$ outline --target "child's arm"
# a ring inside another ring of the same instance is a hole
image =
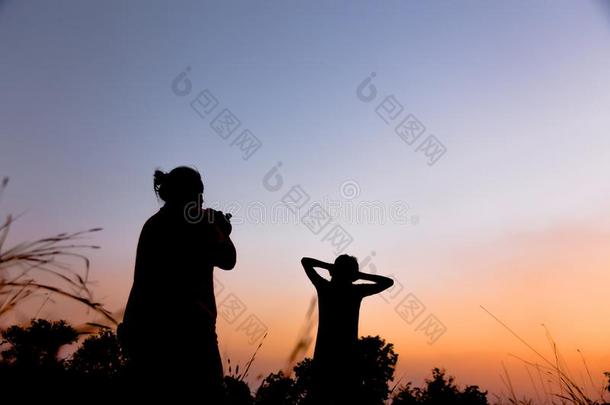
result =
[[[328,282],[328,281],[318,274],[314,267],[323,268],[329,270],[333,265],[313,258],[303,257],[301,263],[308,277],[316,288]]]
[[[379,275],[358,272],[358,279],[368,281],[372,281],[373,283],[356,284],[357,289],[363,297],[373,295],[381,292],[389,288],[394,284],[393,280],[387,277]]]

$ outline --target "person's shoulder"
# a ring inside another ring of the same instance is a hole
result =
[[[146,232],[151,231],[159,227],[162,227],[166,220],[164,213],[160,210],[148,218],[146,222],[144,224],[142,230],[142,232]]]

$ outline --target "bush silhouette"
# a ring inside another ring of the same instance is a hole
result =
[[[51,321],[36,319],[27,326],[12,326],[0,333],[0,344],[4,350],[0,351],[0,381],[12,391],[20,392],[22,400],[30,403],[32,399],[65,400],[68,392],[73,398],[85,398],[98,391],[113,395],[123,392],[123,384],[131,378],[129,363],[114,332],[106,330],[86,338],[68,361],[57,357],[62,347],[77,342],[78,332],[64,321]],[[226,405],[308,405],[314,403],[307,397],[313,382],[313,366],[311,358],[305,358],[294,367],[294,376],[289,376],[281,372],[271,373],[263,380],[253,397],[242,377],[225,376]],[[390,384],[393,379],[398,356],[394,351],[392,345],[378,336],[361,337],[358,342],[358,365],[361,381],[357,395],[359,405],[383,405],[391,394]],[[423,387],[415,387],[410,383],[401,386],[391,398],[391,405],[488,405],[487,392],[474,385],[462,389],[456,385],[454,377],[448,376],[444,370],[435,367]],[[172,356],[172,347],[159,347],[159,356]],[[610,372],[606,372],[608,386],[604,388],[610,392]],[[591,404],[600,404],[591,400]]]
[[[253,405],[254,401],[251,395],[249,386],[242,380],[231,376],[225,376],[223,380],[225,386],[226,392],[226,403],[230,405]]]
[[[389,383],[393,378],[398,355],[394,352],[392,343],[386,343],[380,336],[359,338],[357,349],[358,356],[357,363],[361,382],[359,388],[358,397],[363,404],[372,405],[383,404],[388,397],[390,392]],[[306,358],[294,367],[295,377],[291,378],[281,372],[268,375],[263,381],[256,394],[255,405],[291,405],[295,404],[304,405],[314,404],[307,396],[311,389],[313,378],[313,364],[311,358]]]
[[[299,395],[295,380],[284,375],[282,371],[269,374],[263,381],[256,393],[255,400],[255,405],[291,405],[299,403],[298,400]]]
[[[358,393],[358,397],[362,399],[364,403],[375,405],[379,404],[382,405],[389,396],[390,392],[389,382],[394,380],[395,367],[399,356],[393,351],[393,344],[387,342],[378,336],[373,337],[369,336],[360,339],[358,343],[359,364],[361,383],[361,392]]]
[[[467,386],[462,392],[454,383],[454,377],[450,376],[446,378],[445,371],[435,367],[432,372],[432,378],[426,380],[425,388],[414,387],[409,383],[402,387],[394,398],[392,405],[487,405],[487,391],[480,391],[478,386]]]
[[[51,322],[41,319],[33,320],[29,327],[12,326],[1,333],[3,340],[9,344],[9,348],[1,352],[3,363],[8,366],[20,369],[29,370],[52,369],[63,367],[63,362],[58,359],[58,354],[61,347],[76,342],[78,335],[75,329],[70,326],[64,321]]]
[[[1,352],[0,371],[0,377],[3,387],[10,387],[12,393],[18,393],[22,401],[28,403],[55,396],[59,398],[70,390],[71,385],[68,380],[65,369],[65,361],[58,358],[59,350],[65,345],[76,342],[78,334],[73,328],[63,321],[51,322],[44,320],[34,320],[28,327],[13,326],[1,332],[2,343],[9,347]]]
[[[98,378],[116,378],[120,376],[124,373],[127,366],[127,359],[121,348],[117,337],[115,333],[109,330],[105,330],[99,334],[88,337],[82,344],[80,348],[73,354],[72,359],[67,362],[68,369],[74,373],[92,376]]]

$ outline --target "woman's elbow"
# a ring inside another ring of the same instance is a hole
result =
[[[232,256],[234,257],[227,258],[218,262],[217,265],[220,269],[230,271],[228,270],[233,270],[236,264],[236,256]]]
[[[231,270],[235,267],[236,263],[236,257],[237,255],[236,250],[232,242],[229,239],[229,243],[224,246],[218,253],[217,258],[217,262],[216,266],[224,270]]]

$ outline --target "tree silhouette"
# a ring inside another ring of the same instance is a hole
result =
[[[310,358],[306,358],[298,363],[293,369],[295,374],[294,392],[293,396],[296,400],[298,404],[311,404],[315,403],[307,398],[308,393],[314,382],[313,369],[313,360]]]
[[[373,337],[369,336],[359,339],[357,347],[358,358],[356,363],[359,371],[360,384],[357,396],[364,404],[371,405],[383,404],[390,394],[389,383],[393,378],[398,355],[394,352],[392,344],[386,342],[378,336]],[[294,367],[295,378],[288,377],[281,372],[268,375],[263,381],[256,394],[255,405],[291,405],[295,404],[302,405],[313,404],[312,400],[307,397],[312,387],[313,377],[313,364],[311,358],[306,358]]]
[[[393,344],[384,342],[386,341],[378,336],[373,337],[369,336],[359,339],[357,349],[359,357],[359,364],[361,387],[358,397],[362,399],[363,403],[374,405],[382,405],[387,399],[390,393],[389,383],[393,380],[395,368],[398,359],[398,355],[393,351]]]
[[[20,400],[26,403],[33,403],[41,400],[60,399],[72,386],[66,377],[65,361],[58,358],[60,348],[77,340],[78,332],[63,321],[51,322],[39,319],[34,321],[27,327],[13,326],[1,332],[2,341],[0,343],[9,347],[0,353],[2,359],[0,363],[0,379],[3,387],[10,387],[11,393],[19,393]]]
[[[256,393],[255,400],[255,405],[288,405],[299,404],[298,399],[299,395],[295,380],[287,376],[281,371],[277,373],[270,373],[263,381]]]
[[[480,391],[479,386],[467,386],[462,392],[454,383],[454,377],[450,376],[446,378],[445,371],[435,367],[432,372],[432,379],[427,379],[425,387],[421,388],[415,387],[414,389],[410,383],[400,389],[398,393],[394,398],[392,405],[488,405],[487,396],[487,391]]]
[[[225,376],[223,380],[225,388],[226,396],[226,403],[230,405],[254,405],[254,400],[250,392],[249,386],[242,380],[238,378],[231,376]]]
[[[26,370],[47,369],[55,369],[63,367],[63,361],[58,360],[58,353],[61,347],[68,344],[76,342],[78,335],[77,331],[64,321],[51,322],[41,319],[33,320],[29,327],[12,326],[1,333],[3,340],[11,346],[9,348],[1,352],[3,363],[12,367]]]
[[[80,348],[73,354],[72,359],[67,362],[67,369],[75,373],[87,375],[98,378],[116,378],[124,373],[127,366],[127,358],[122,350],[117,337],[115,333],[109,330],[106,330],[98,334],[88,337],[82,344]]]
[[[395,395],[391,405],[416,405],[420,404],[419,400],[420,396],[420,388],[413,387],[411,382],[409,382],[401,387],[397,394]]]

